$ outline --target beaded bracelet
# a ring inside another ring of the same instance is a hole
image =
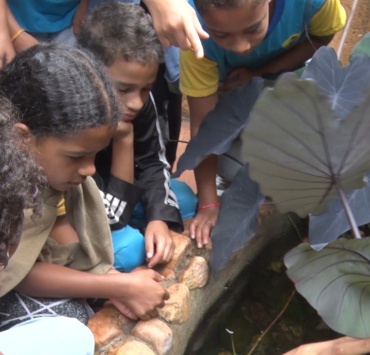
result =
[[[21,29],[19,30],[12,36],[11,41],[12,42],[14,42],[24,31],[25,33],[25,29]]]
[[[204,209],[220,207],[220,203],[212,203],[214,204],[210,204],[201,206],[198,207],[198,211],[204,210]]]

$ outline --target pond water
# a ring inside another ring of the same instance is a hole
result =
[[[249,281],[239,289],[231,290],[231,302],[233,306],[220,312],[216,320],[212,321],[213,325],[208,327],[208,333],[205,337],[204,345],[197,351],[190,351],[186,354],[209,355],[224,355],[233,354],[233,344],[236,354],[248,355],[255,342],[274,320],[287,304],[285,312],[266,334],[252,353],[256,355],[276,355],[281,354],[301,344],[305,343],[332,339],[341,336],[326,326],[313,308],[299,294],[294,291],[294,286],[285,273],[285,267],[283,263],[283,255],[300,241],[296,238],[288,237],[283,239],[264,250],[263,254],[254,262],[253,267],[239,277],[237,282],[248,279]],[[219,305],[209,312],[218,313]],[[289,302],[292,292],[294,295]]]

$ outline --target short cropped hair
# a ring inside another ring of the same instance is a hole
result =
[[[143,63],[157,63],[159,64],[163,62],[163,48],[155,32],[150,15],[146,13],[142,7],[136,4],[127,4],[116,2],[108,2],[97,6],[86,18],[82,25],[78,39],[79,45],[91,51],[108,67],[114,63],[117,59],[122,59],[129,62],[133,61]]]
[[[28,152],[20,147],[17,135],[14,129],[15,118],[17,114],[9,101],[0,96],[0,259],[3,266],[6,266],[7,258],[6,254],[8,249],[8,244],[18,244],[21,235],[23,222],[23,210],[29,208],[33,209],[35,216],[41,216],[42,201],[39,192],[42,186],[46,185],[46,179],[43,174],[41,169]]]
[[[258,5],[263,3],[267,0],[194,0],[194,3],[198,11],[201,15],[205,15],[209,9],[231,9],[239,7],[244,4],[248,2],[249,2],[253,5]]]
[[[101,62],[96,59],[88,50],[52,44],[39,44],[20,53],[6,66],[0,72],[0,91],[19,111],[19,121],[27,126],[35,137],[54,137],[61,138],[74,135],[84,130],[109,125],[116,126],[120,119],[119,106],[111,83]]]

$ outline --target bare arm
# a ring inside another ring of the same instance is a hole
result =
[[[153,18],[153,24],[161,42],[166,47],[173,45],[185,49],[193,48],[198,58],[202,58],[204,54],[200,38],[208,38],[208,35],[202,28],[195,12],[193,8],[188,4],[187,0],[143,0]]]
[[[120,121],[113,137],[112,148],[112,154],[111,175],[112,175],[121,180],[128,182],[132,184],[134,181],[134,143],[133,126],[131,123]]]
[[[38,44],[38,41],[32,36],[26,32],[24,32],[19,36],[18,36],[16,40],[13,41],[14,48],[17,53],[22,51],[34,45]],[[7,12],[8,10],[8,24],[11,37],[12,36],[13,36],[17,33],[22,29],[16,20],[11,12],[8,7]]]
[[[159,282],[163,281],[163,277],[154,271],[149,269],[136,271],[129,273],[111,273],[100,275],[79,271],[62,266],[48,263],[37,262],[22,282],[17,286],[16,290],[25,294],[36,297],[77,298],[107,298],[112,300],[117,305],[122,304],[123,307],[128,307],[134,314],[140,318],[145,318],[149,314],[153,314],[158,307],[164,306],[164,300],[168,299],[168,293]]]
[[[244,67],[236,68],[229,73],[227,78],[220,88],[222,91],[226,91],[230,90],[236,86],[242,84],[249,82],[253,76],[261,76],[267,74],[277,74],[281,72],[292,70],[304,65],[305,62],[312,57],[315,52],[322,46],[329,44],[333,37],[333,35],[329,36],[323,37],[317,37],[311,36],[309,41],[308,39],[278,56],[270,61],[265,65],[255,70]]]
[[[8,22],[7,15],[8,7],[5,0],[0,0],[0,69],[5,65],[12,60],[15,55],[15,50],[12,43],[11,38],[10,32],[8,26]]]
[[[218,203],[218,199],[216,191],[216,184],[215,184],[217,165],[217,156],[209,156],[194,170],[199,199],[199,206],[209,205]],[[191,237],[196,239],[199,248],[208,243],[211,230],[216,222],[219,210],[216,206],[215,208],[209,208],[199,211],[195,217],[190,227],[190,233]],[[192,138],[197,135],[201,123],[207,114],[214,109],[218,100],[217,92],[216,93],[207,97],[200,98],[188,97],[189,108],[190,112],[191,134]]]
[[[269,73],[277,73],[285,71],[296,68],[303,65],[307,60],[311,58],[316,51],[322,46],[328,45],[333,38],[334,34],[330,36],[322,37],[317,37],[311,36],[309,40],[307,39],[301,43],[294,47],[288,50],[262,67],[258,69],[255,75],[259,75]]]
[[[370,352],[370,339],[359,339],[347,337],[340,338],[328,341],[302,345],[284,354],[285,355],[335,355],[339,354],[344,355],[361,355]]]

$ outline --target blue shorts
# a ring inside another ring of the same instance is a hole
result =
[[[140,201],[135,207],[132,218],[129,225],[119,230],[112,231],[112,237],[114,253],[114,268],[123,272],[129,272],[145,263],[145,241],[144,237],[138,228],[143,228],[148,223],[145,217],[144,204]],[[185,182],[174,179],[171,179],[171,188],[175,194],[178,200],[180,212],[182,219],[188,219],[194,216],[197,208],[198,200],[196,196],[189,186]]]

